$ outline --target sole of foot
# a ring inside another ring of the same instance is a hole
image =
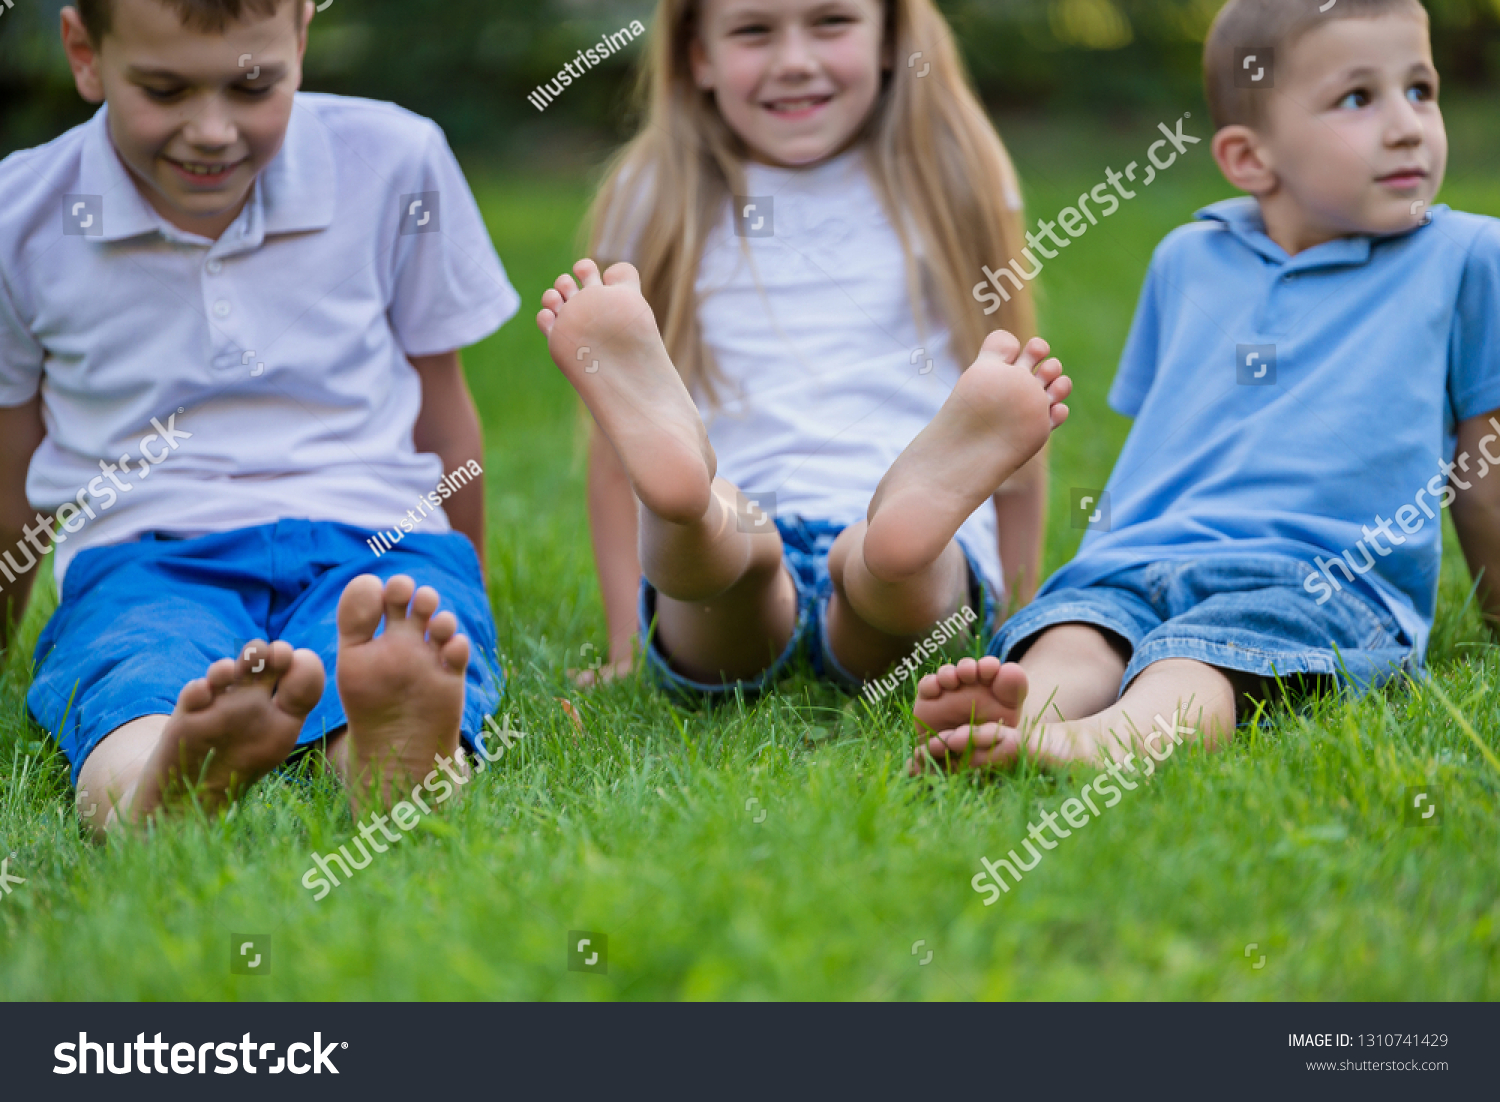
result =
[[[1041,450],[1053,428],[1063,424],[1069,411],[1064,403],[1072,384],[1044,341],[1037,337],[1021,348],[1015,337],[1002,330],[989,334],[973,364],[962,375],[936,416],[900,455],[875,490],[870,505],[863,557],[875,577],[894,582],[910,576],[934,562],[963,522],[1014,473]]]
[[[258,640],[250,643],[236,659],[221,659],[210,666],[205,677],[185,685],[131,800],[129,817],[136,821],[163,807],[194,800],[206,810],[214,811],[285,760],[295,747],[306,716],[321,698],[326,680],[322,662],[312,650],[294,648],[282,641],[270,644]]]
[[[1011,726],[1018,724],[1028,688],[1027,674],[1018,663],[1002,663],[994,655],[977,659],[965,658],[954,664],[948,664],[919,680],[913,711],[915,725],[919,733],[931,736],[968,724],[1000,723]]]
[[[574,267],[575,276],[563,274],[543,296],[537,324],[547,337],[550,355],[581,397],[599,427],[618,454],[637,498],[655,515],[672,523],[689,523],[702,519],[708,508],[717,463],[700,416],[663,343],[650,307],[642,294],[638,273],[630,264],[614,264],[602,276],[593,260],[581,259]]]
[[[437,612],[440,596],[432,587],[417,588],[410,577],[397,574],[384,583],[375,575],[361,575],[350,582],[340,599],[337,614],[339,644],[335,678],[348,723],[344,772],[357,819],[369,803],[390,806],[435,768],[437,759],[458,757],[470,645],[451,612]],[[385,631],[375,635],[384,619]]]

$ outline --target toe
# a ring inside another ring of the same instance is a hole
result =
[[[917,687],[917,695],[919,699],[935,699],[940,696],[943,690],[937,674],[927,674],[919,680]]]
[[[282,710],[296,716],[304,716],[312,710],[322,698],[325,684],[325,671],[320,657],[311,649],[301,648],[290,653],[287,669],[278,682],[275,700]]]
[[[997,657],[990,655],[985,655],[977,661],[978,676],[981,681],[992,682],[1002,667],[1000,661]]]
[[[176,707],[183,712],[195,712],[203,710],[213,703],[218,694],[211,686],[207,678],[201,678],[188,682],[180,691]]]
[[[370,641],[379,626],[384,610],[384,588],[379,578],[371,573],[354,578],[346,587],[340,599],[337,614],[340,646],[356,645]]]
[[[441,646],[439,653],[443,665],[452,672],[461,673],[466,670],[469,659],[470,645],[466,636],[460,634],[454,636]]]
[[[408,576],[399,573],[386,581],[383,594],[384,610],[388,630],[406,620],[416,586],[413,580]]]
[[[556,315],[551,309],[541,309],[536,316],[536,323],[541,333],[549,338],[556,323]]]
[[[579,289],[572,276],[567,274],[559,275],[553,286],[565,303],[578,293]]]
[[[640,278],[637,269],[628,262],[619,262],[610,266],[603,274],[603,282],[607,285],[630,284],[639,284]]]
[[[598,286],[601,282],[599,270],[595,262],[589,258],[584,258],[576,262],[572,270],[577,277],[581,287]]]
[[[1044,387],[1049,387],[1062,373],[1062,364],[1056,357],[1049,357],[1037,366],[1034,374]]]
[[[965,685],[974,685],[978,679],[978,664],[972,657],[965,657],[958,662],[956,669],[959,681]]]
[[[981,346],[981,353],[989,352],[999,356],[1007,363],[1013,362],[1020,351],[1020,341],[1011,333],[1003,329],[993,331],[986,337]]]
[[[562,295],[554,288],[548,288],[543,293],[541,299],[542,307],[555,315],[561,308],[564,303]]]
[[[1050,420],[1053,428],[1060,427],[1067,419],[1069,415],[1069,408],[1065,403],[1058,402],[1051,407]]]
[[[1073,389],[1073,384],[1070,377],[1063,375],[1048,385],[1047,390],[1048,397],[1055,403],[1062,401],[1069,397]]]
[[[945,664],[932,676],[936,677],[941,688],[948,691],[958,690],[961,684],[956,667],[952,664]]]
[[[425,633],[428,623],[436,612],[440,602],[440,597],[437,591],[428,585],[418,588],[412,598],[408,621],[416,628]]]
[[[1006,663],[998,669],[992,685],[992,691],[995,697],[1004,707],[1018,713],[1026,697],[1028,688],[1028,679],[1024,669],[1017,663]]]
[[[228,658],[218,660],[209,666],[204,682],[215,695],[227,689],[236,680],[239,670],[239,662]]]
[[[458,625],[455,615],[449,611],[444,611],[432,617],[428,625],[428,636],[433,644],[440,647],[448,642],[456,633]]]
[[[1046,341],[1038,337],[1029,340],[1015,361],[1017,365],[1022,367],[1029,372],[1033,371],[1038,364],[1046,359],[1050,353],[1050,348]]]

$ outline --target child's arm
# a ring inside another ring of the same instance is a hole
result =
[[[39,393],[22,406],[0,408],[0,552],[14,548],[24,540],[23,528],[36,523],[36,511],[30,507],[24,490],[31,457],[46,435],[41,415],[41,397]],[[0,596],[0,649],[8,644],[12,627],[23,615],[35,574],[34,570],[18,574],[15,581],[7,584]]]
[[[1006,602],[1009,610],[1014,611],[1030,602],[1038,589],[1044,543],[1047,490],[1047,450],[1046,446],[1001,486],[994,496],[997,520],[999,551],[1007,589]],[[1003,618],[1007,610],[1002,608],[999,615]]]
[[[408,358],[422,380],[422,405],[412,434],[417,451],[435,453],[442,459],[445,475],[473,460],[482,470],[483,444],[479,418],[464,376],[458,351]],[[484,549],[484,482],[482,474],[455,491],[444,503],[444,509],[453,528],[467,536],[476,548],[483,576],[486,564]]]
[[[587,498],[592,544],[606,618],[609,641],[609,662],[614,674],[623,674],[631,668],[637,624],[637,603],[641,573],[637,549],[637,503],[617,454],[609,442],[591,422],[588,463]]]
[[[1500,474],[1485,456],[1500,454],[1500,434],[1495,433],[1489,422],[1492,417],[1500,418],[1500,409],[1491,413],[1460,421],[1457,433],[1456,457],[1468,455],[1470,462],[1469,472],[1455,468],[1451,478],[1468,481],[1469,489],[1454,487],[1456,494],[1450,509],[1459,540],[1472,576],[1477,579],[1481,612],[1492,631],[1500,632]],[[1486,469],[1483,477],[1478,474],[1481,464]]]

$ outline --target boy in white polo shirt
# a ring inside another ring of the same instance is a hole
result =
[[[40,638],[28,707],[70,758],[82,816],[95,830],[136,821],[193,795],[210,808],[230,798],[303,746],[319,740],[358,802],[380,777],[382,801],[438,768],[462,782],[461,736],[472,742],[498,699],[494,628],[482,577],[481,429],[455,351],[495,331],[518,305],[455,160],[436,126],[389,104],[297,92],[313,0],[83,0],[62,12],[62,39],[81,95],[104,106],[89,122],[0,164],[0,570],[10,625],[24,604],[35,564],[53,551],[61,604]],[[380,528],[397,533],[378,557],[368,542]]]

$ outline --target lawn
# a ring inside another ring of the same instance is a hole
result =
[[[490,590],[509,687],[505,707],[526,737],[472,784],[464,805],[424,827],[318,902],[300,882],[312,859],[350,841],[355,829],[340,792],[315,775],[278,776],[260,784],[226,819],[169,821],[142,838],[84,841],[72,812],[64,759],[24,711],[28,654],[55,598],[40,591],[0,684],[0,855],[25,882],[0,898],[0,996],[11,999],[1493,999],[1500,996],[1497,660],[1469,601],[1469,581],[1450,528],[1430,663],[1436,684],[1473,729],[1470,735],[1431,688],[1396,686],[1361,699],[1327,699],[1260,718],[1217,755],[1181,751],[1086,830],[1078,830],[991,907],[969,886],[981,860],[1020,846],[1028,822],[1074,795],[1093,772],[911,781],[903,773],[912,738],[900,699],[872,710],[799,675],[762,700],[710,711],[674,708],[634,678],[586,696],[570,688],[563,671],[606,640],[588,546],[576,409],[529,318],[541,291],[569,262],[588,181],[498,172],[471,161],[473,183],[498,248],[528,306],[501,332],[465,356],[486,429]],[[1078,384],[1071,422],[1054,438],[1048,569],[1066,560],[1081,535],[1066,524],[1069,487],[1102,485],[1129,427],[1104,398],[1153,244],[1197,207],[1228,195],[1203,143],[1045,268],[1043,328]],[[1025,181],[1029,217],[1049,217],[1159,137],[1154,116],[1103,122],[1017,119],[1003,127]],[[1452,111],[1453,150],[1444,202],[1500,216],[1488,103]],[[607,935],[607,975],[568,970],[569,930]],[[240,933],[269,939],[267,977],[230,974],[230,939]],[[1442,814],[1417,827],[1403,822],[1404,788],[1440,785]],[[1184,130],[1207,135],[1197,110]],[[558,701],[573,701],[582,731]]]

